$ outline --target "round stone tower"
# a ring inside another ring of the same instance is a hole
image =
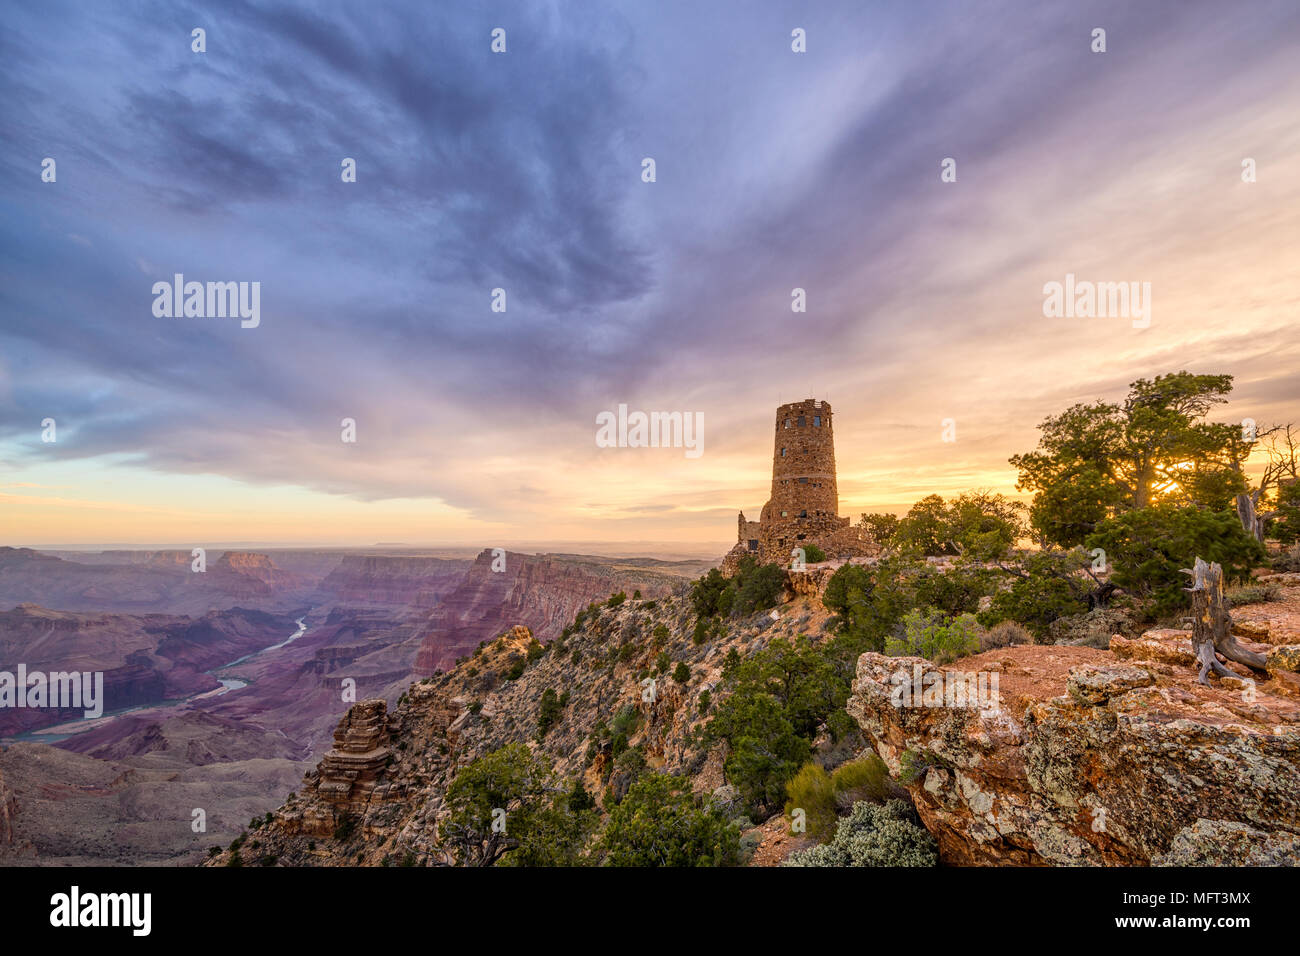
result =
[[[776,415],[774,451],[770,499],[762,510],[760,520],[763,525],[796,524],[823,526],[826,518],[838,518],[838,501],[831,406],[826,402],[814,399],[805,400],[780,406]]]
[[[742,511],[738,516],[737,543],[722,561],[723,574],[733,575],[746,557],[787,567],[803,558],[808,545],[815,545],[831,558],[846,559],[878,553],[879,549],[846,517],[839,517],[831,406],[814,398],[779,406],[776,416],[771,492],[758,521],[747,521]]]

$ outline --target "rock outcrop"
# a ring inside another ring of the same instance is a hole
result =
[[[721,669],[729,651],[751,655],[779,636],[792,640],[800,633],[820,630],[827,615],[813,599],[799,598],[783,606],[775,617],[761,612],[698,645],[692,638],[694,618],[686,586],[665,598],[634,600],[586,614],[583,624],[539,654],[530,629],[513,625],[451,670],[411,684],[393,709],[381,710],[378,700],[359,703],[339,727],[336,746],[304,780],[304,785],[256,833],[259,855],[280,865],[447,864],[453,859],[439,837],[439,824],[447,816],[446,793],[457,773],[469,763],[507,745],[522,743],[544,755],[562,778],[580,779],[594,796],[625,789],[630,780],[607,737],[592,732],[619,719],[626,728],[626,744],[642,753],[648,767],[687,775],[697,793],[711,794],[723,784],[721,745],[703,746],[698,733],[711,712],[700,705],[705,691],[715,700],[726,698]],[[568,691],[558,716],[538,738],[545,690]],[[660,652],[686,665],[690,676],[684,683],[655,668]],[[230,862],[229,850],[208,862],[215,867]],[[646,675],[654,675],[653,694],[647,695]]]
[[[646,599],[663,596],[680,584],[682,577],[652,569],[603,564],[553,555],[531,555],[509,552],[497,559],[491,550],[482,551],[462,580],[421,625],[425,638],[416,660],[416,672],[425,676],[450,667],[457,658],[473,651],[481,641],[492,639],[517,624],[525,625],[542,643],[552,640],[588,603],[605,600],[619,590],[630,596],[638,589]]]
[[[923,822],[939,841],[942,859],[949,864],[1082,864],[1131,865],[1210,861],[1240,853],[1239,865],[1250,859],[1300,863],[1300,705],[1265,682],[1224,679],[1207,688],[1196,684],[1189,632],[1149,632],[1136,641],[1113,640],[1117,654],[1081,647],[1021,646],[986,652],[941,669],[922,659],[863,654],[848,708],[877,752],[906,783]],[[995,710],[941,706],[894,706],[894,673],[914,671],[946,679],[959,672],[998,675],[999,703]]]
[[[320,591],[334,601],[355,607],[391,607],[432,608],[462,580],[471,563],[466,560],[428,557],[348,554],[344,556],[340,564],[321,582]]]

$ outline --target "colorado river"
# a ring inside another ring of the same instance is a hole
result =
[[[217,678],[222,689],[209,691],[174,700],[166,700],[109,711],[99,718],[85,721],[76,721],[30,731],[4,739],[8,741],[33,741],[53,744],[77,733],[81,733],[114,717],[142,710],[176,705],[185,701],[222,696],[227,693],[247,686],[248,682],[238,678],[221,676],[219,673],[264,653],[283,648],[302,636],[307,630],[304,617],[295,620],[298,629],[282,642],[243,656],[223,666],[206,671]]]

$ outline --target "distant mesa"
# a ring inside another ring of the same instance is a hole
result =
[[[830,403],[812,398],[779,406],[776,413],[771,493],[757,521],[747,521],[743,512],[738,513],[738,542],[723,560],[722,570],[727,576],[735,573],[743,556],[750,555],[763,564],[790,565],[796,549],[816,545],[830,557],[842,559],[877,554],[879,550],[864,529],[852,527],[851,518],[839,516],[833,432],[833,415]]]

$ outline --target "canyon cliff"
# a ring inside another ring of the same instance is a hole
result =
[[[457,586],[446,595],[438,607],[420,623],[423,639],[415,664],[416,672],[426,676],[474,650],[480,642],[496,637],[516,625],[524,625],[543,643],[555,638],[583,606],[620,591],[630,596],[639,589],[645,599],[663,595],[683,581],[680,572],[669,562],[654,562],[648,567],[612,560],[608,563],[573,556],[520,554],[510,551],[497,558],[487,549],[480,553]]]
[[[1138,639],[1113,638],[1111,650],[1074,646],[1017,645],[962,658],[943,668],[920,658],[862,654],[847,709],[859,730],[836,745],[850,754],[878,754],[938,842],[941,861],[954,865],[1045,865],[1294,864],[1300,861],[1300,702],[1291,668],[1299,644],[1300,580],[1290,580],[1281,602],[1253,606],[1238,620],[1238,636],[1269,656],[1270,672],[1198,685],[1188,631],[1149,631]],[[666,597],[600,607],[540,653],[528,628],[514,626],[455,667],[412,684],[393,707],[378,698],[356,704],[335,729],[334,745],[271,819],[208,862],[222,866],[253,847],[264,865],[446,865],[454,860],[438,829],[448,814],[447,790],[466,765],[509,744],[523,744],[607,804],[628,786],[628,771],[598,729],[620,720],[648,769],[680,774],[718,806],[734,806],[735,792],[723,776],[726,746],[701,736],[708,712],[730,692],[722,667],[728,656],[751,657],[778,637],[828,639],[831,625],[817,593],[826,576],[785,574],[784,602],[777,610],[734,620],[696,644],[692,606],[684,586]],[[999,705],[989,712],[950,706],[894,706],[892,674],[977,673],[999,677]],[[751,865],[773,865],[800,844],[779,814],[746,832],[756,846]],[[656,664],[661,654],[684,665],[685,681],[674,680]],[[548,689],[561,697],[559,713],[545,706]],[[644,680],[654,674],[656,693],[647,699]]]

